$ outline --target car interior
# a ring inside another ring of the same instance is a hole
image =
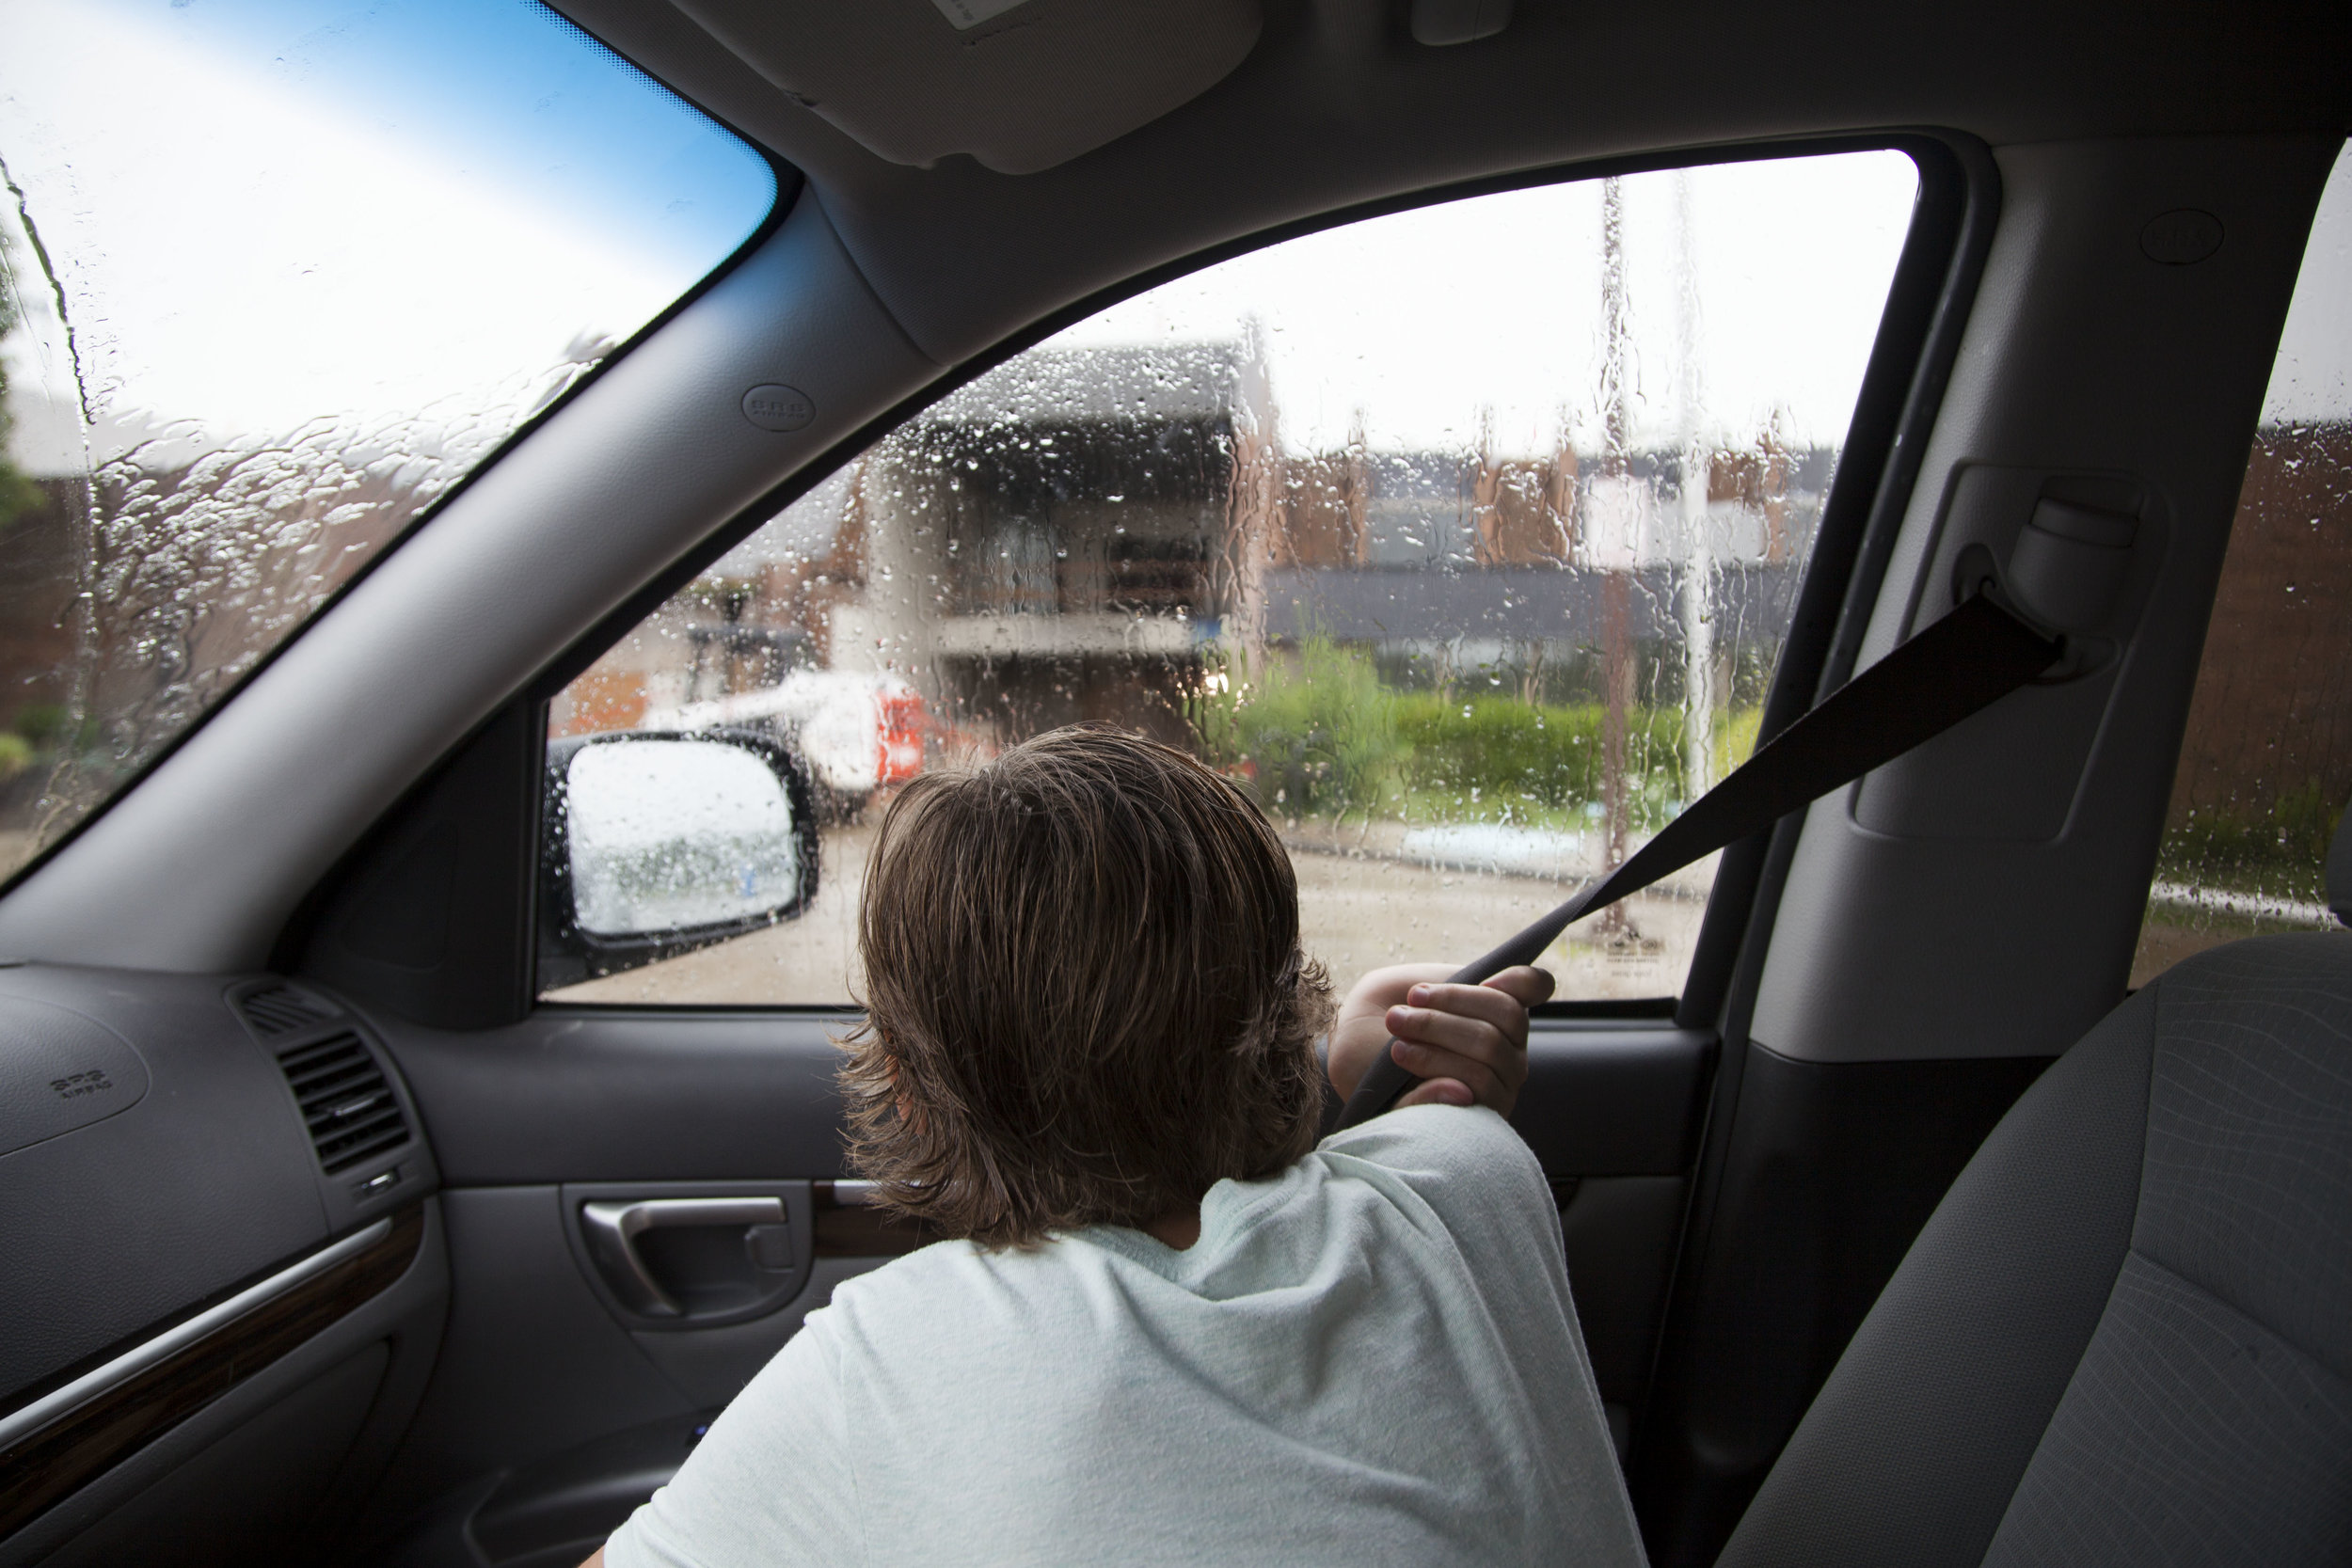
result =
[[[1654,1564],[2352,1561],[2352,9],[2292,5],[1601,8],[1539,0],[628,0],[40,4],[2,22],[0,282],[0,1563],[545,1568],[578,1563],[675,1471],[712,1419],[842,1282],[926,1243],[845,1165],[834,1041],[857,1022],[852,931],[864,846],[898,784],[1063,722],[1106,720],[1191,747],[1254,788],[1294,852],[1311,947],[1340,980],[1376,962],[1470,960],[1645,842],[1755,750],[1979,594],[1999,597],[2064,651],[2029,683],[1563,938],[1515,1123],[1550,1177],[1587,1353]],[[366,138],[540,193],[437,207],[386,173],[335,184]],[[243,407],[338,373],[379,398],[231,419],[213,341],[252,359]],[[405,245],[446,245],[448,301],[403,310]],[[350,331],[304,325],[338,269],[363,280]],[[207,137],[250,124],[258,173],[207,172]],[[485,413],[429,377],[479,349]],[[296,136],[267,117],[303,92],[341,119]],[[188,119],[189,165],[135,126]],[[610,280],[596,337],[563,312]],[[591,221],[644,251],[577,246]]]

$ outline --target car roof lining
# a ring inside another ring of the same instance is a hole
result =
[[[883,160],[781,89],[666,0],[555,0],[559,11],[807,174],[858,267],[912,340],[935,361],[952,365],[1119,279],[1317,213],[1508,172],[1642,153],[1908,126],[1949,126],[1991,144],[2208,133],[2341,131],[2352,122],[2352,81],[2335,64],[2352,48],[2352,10],[2274,5],[2150,17],[2118,0],[1969,8],[1872,8],[1848,3],[1762,9],[1709,0],[1672,10],[1523,4],[1503,34],[1447,49],[1413,44],[1401,8],[1378,0],[1268,0],[1258,45],[1230,74],[1187,103],[1096,150],[1038,173],[998,174],[967,156],[944,156],[929,170]]]

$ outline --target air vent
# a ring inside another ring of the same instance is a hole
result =
[[[271,984],[252,991],[239,999],[236,1006],[252,1027],[263,1037],[274,1037],[333,1016],[333,1009],[321,1000],[282,982]]]
[[[278,1058],[295,1097],[326,1173],[334,1174],[406,1143],[410,1132],[396,1098],[369,1050],[357,1035],[345,1033],[287,1051]]]

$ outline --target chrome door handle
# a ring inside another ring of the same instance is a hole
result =
[[[640,1316],[655,1318],[684,1316],[683,1307],[655,1280],[636,1248],[635,1238],[651,1228],[788,1224],[783,1198],[771,1196],[662,1198],[586,1202],[581,1208],[581,1231],[589,1249],[624,1307]]]

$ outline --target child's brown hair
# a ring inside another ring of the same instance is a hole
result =
[[[869,1015],[849,1039],[844,1071],[853,1167],[878,1183],[880,1200],[945,1232],[993,1245],[1033,1245],[1051,1231],[1101,1223],[1138,1226],[1196,1200],[1218,1179],[1270,1176],[1313,1146],[1324,1090],[1312,1042],[1331,1015],[1327,977],[1300,949],[1295,880],[1280,841],[1247,792],[1182,752],[1126,733],[1091,726],[1057,730],[1009,750],[977,770],[923,774],[888,807],[869,859],[859,922]]]

